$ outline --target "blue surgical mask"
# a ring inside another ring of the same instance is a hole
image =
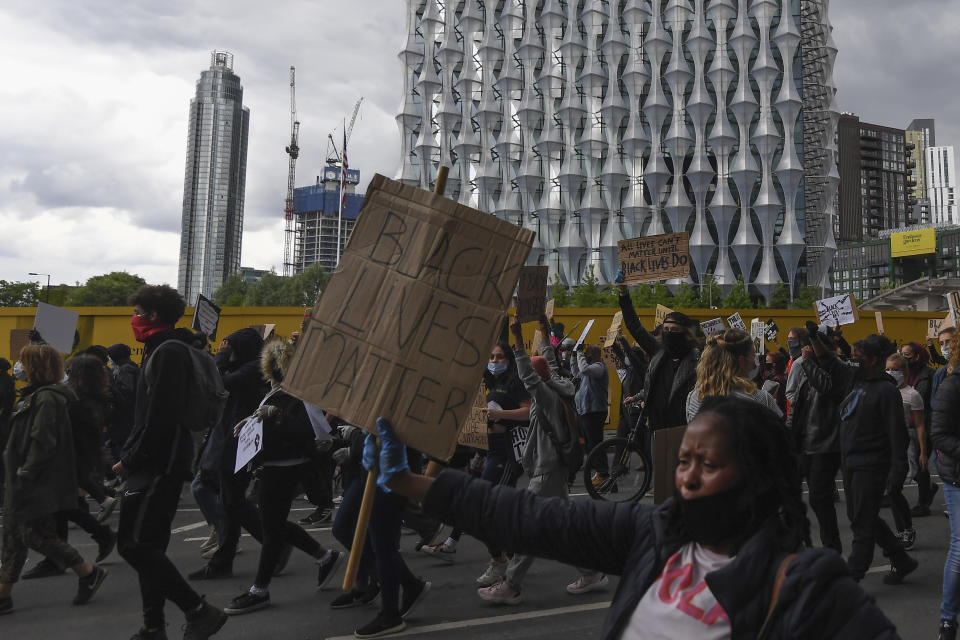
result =
[[[506,372],[509,364],[502,362],[488,362],[488,370],[493,376],[498,376]]]

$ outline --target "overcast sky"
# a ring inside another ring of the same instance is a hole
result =
[[[54,283],[72,283],[118,269],[139,274],[150,282],[176,285],[188,109],[200,72],[208,66],[211,49],[231,50],[244,90],[244,102],[251,110],[242,265],[281,269],[289,123],[288,68],[296,65],[301,154],[297,167],[297,186],[312,184],[323,165],[329,131],[340,142],[340,129],[359,96],[365,97],[350,145],[350,165],[362,171],[363,184],[377,171],[393,178],[399,164],[399,136],[394,116],[400,100],[401,69],[397,54],[403,40],[405,3],[400,0],[363,0],[352,2],[277,0],[146,1],[142,0],[6,0],[0,4],[0,227],[0,280],[28,280],[27,271],[51,273]],[[957,96],[960,92],[960,40],[955,37],[960,18],[952,0],[832,0],[831,17],[839,53],[835,73],[840,110],[857,112],[863,120],[901,128],[917,117],[935,117],[938,145],[960,142]]]

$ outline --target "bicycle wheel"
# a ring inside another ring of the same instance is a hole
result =
[[[622,502],[636,501],[642,498],[652,482],[652,466],[646,454],[635,447],[627,448],[625,438],[612,438],[606,440],[593,449],[586,458],[584,465],[584,485],[591,498],[609,501]]]

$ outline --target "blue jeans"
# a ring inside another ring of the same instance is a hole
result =
[[[941,612],[941,621],[956,621],[960,602],[960,488],[943,481],[943,489],[950,522],[950,545],[944,567]]]

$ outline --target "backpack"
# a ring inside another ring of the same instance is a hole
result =
[[[204,432],[216,426],[221,420],[228,397],[223,381],[213,356],[208,352],[192,346],[178,339],[169,339],[157,346],[157,351],[166,348],[181,348],[187,352],[190,371],[182,426],[193,432]],[[152,357],[147,363],[143,374],[149,384],[154,378],[151,369]]]
[[[559,395],[560,405],[563,419],[561,424],[552,429],[547,430],[557,450],[560,461],[567,467],[571,478],[579,471],[582,466],[585,455],[585,442],[580,422],[580,418],[576,408],[574,396]]]

